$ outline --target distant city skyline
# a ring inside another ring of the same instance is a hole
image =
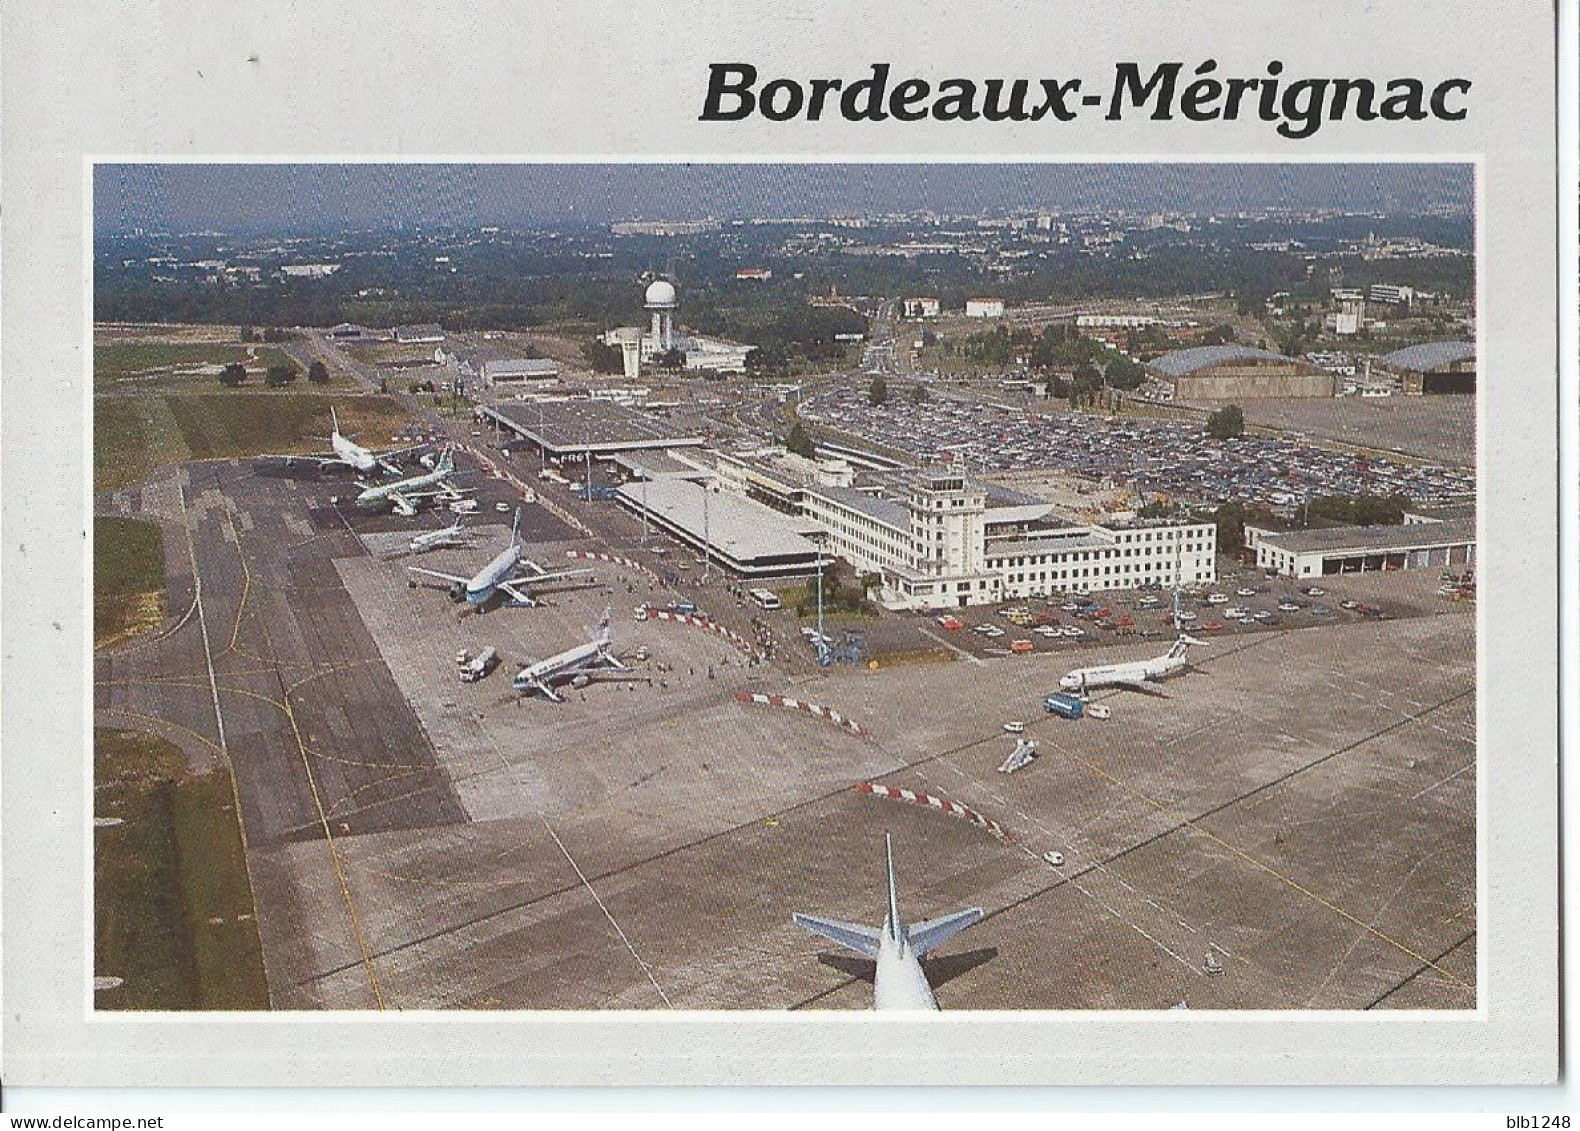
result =
[[[966,164],[819,163],[815,164],[149,164],[98,165],[94,181],[94,232],[107,235],[142,229],[178,232],[209,230],[238,234],[315,235],[358,229],[504,227],[631,220],[682,220],[876,215],[924,211],[947,214],[1090,210],[1228,212],[1246,210],[1469,211],[1473,203],[1473,167],[1467,164],[1206,164],[1202,163]]]

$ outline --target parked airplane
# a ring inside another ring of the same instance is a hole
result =
[[[513,678],[512,687],[519,693],[535,693],[555,702],[563,701],[555,687],[562,684],[583,687],[597,678],[634,678],[630,668],[613,655],[610,625],[610,611],[606,609],[590,641],[566,650],[554,656],[527,665]]]
[[[469,602],[481,613],[496,594],[503,592],[518,606],[532,607],[535,603],[525,588],[530,584],[537,584],[589,573],[586,569],[549,573],[524,556],[524,550],[519,538],[520,509],[517,508],[508,545],[472,576],[466,577],[417,566],[407,566],[411,572],[441,579],[451,583],[450,592],[453,600]],[[517,572],[522,566],[528,571],[518,577]]]
[[[1181,633],[1167,654],[1155,658],[1077,669],[1060,678],[1060,688],[1066,691],[1082,693],[1104,687],[1116,687],[1133,689],[1155,694],[1163,694],[1159,681],[1186,670],[1190,665],[1184,654],[1189,645],[1203,645],[1202,641]]]
[[[290,463],[300,459],[317,462],[321,471],[336,466],[348,466],[362,475],[381,468],[387,474],[400,475],[403,471],[396,461],[401,457],[420,450],[428,445],[419,445],[382,452],[374,452],[354,442],[353,438],[340,433],[336,410],[331,406],[332,432],[328,438],[332,454],[311,456],[289,455],[267,455],[260,458],[282,460]]]
[[[437,548],[471,545],[470,532],[463,529],[464,516],[460,516],[451,525],[440,529],[418,533],[412,537],[408,545],[408,551],[413,554],[420,554]]]
[[[981,920],[982,908],[971,908],[907,927],[899,915],[891,839],[886,833],[885,842],[888,876],[888,911],[881,929],[794,913],[793,921],[807,930],[875,960],[874,1010],[902,1009],[911,1010],[940,1008],[920,964],[920,958],[959,932]]]
[[[457,498],[465,492],[452,486],[449,481],[454,472],[453,450],[447,447],[439,458],[434,469],[428,473],[386,484],[369,485],[359,481],[358,485],[364,489],[355,499],[355,505],[362,509],[377,509],[388,506],[401,515],[408,517],[416,516],[418,502],[423,499],[436,497]]]

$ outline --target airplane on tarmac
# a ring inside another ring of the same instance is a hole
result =
[[[365,484],[358,480],[358,486],[363,488],[353,501],[359,509],[372,510],[387,506],[405,517],[413,517],[417,512],[417,503],[422,499],[435,497],[458,498],[467,491],[452,486],[449,481],[455,472],[452,449],[447,447],[440,456],[433,470],[428,473],[386,484]]]
[[[466,577],[417,566],[408,566],[408,571],[449,581],[452,600],[469,602],[480,614],[496,594],[504,592],[516,606],[531,607],[536,604],[526,590],[527,585],[554,581],[591,572],[585,569],[549,573],[524,556],[524,549],[519,539],[520,507],[516,511],[508,545],[472,576]],[[518,577],[517,572],[523,566],[529,572]]]
[[[464,516],[460,516],[449,526],[440,529],[418,533],[411,538],[407,548],[410,554],[420,554],[433,549],[471,545],[470,532],[463,529]]]
[[[554,702],[563,701],[555,686],[565,684],[580,688],[597,679],[634,679],[641,678],[611,652],[612,640],[610,625],[610,612],[607,608],[589,642],[575,646],[556,655],[527,665],[517,673],[512,682],[513,689],[521,694],[536,693]]]
[[[1181,633],[1167,653],[1155,658],[1077,669],[1060,678],[1059,685],[1063,691],[1081,693],[1105,687],[1127,688],[1160,695],[1164,693],[1159,681],[1188,669],[1190,665],[1184,654],[1189,645],[1204,645],[1202,641]]]
[[[329,438],[332,454],[311,456],[291,455],[266,455],[259,458],[285,461],[289,464],[297,460],[316,461],[321,471],[336,466],[346,466],[364,475],[380,468],[385,474],[402,475],[402,469],[395,461],[404,456],[420,450],[427,446],[422,444],[381,452],[374,452],[354,442],[352,438],[341,433],[338,426],[338,419],[335,409],[331,406],[332,431]]]
[[[888,911],[881,929],[795,913],[793,922],[807,930],[876,961],[873,1009],[878,1010],[937,1010],[939,1006],[920,963],[920,958],[959,932],[983,919],[982,908],[970,908],[907,927],[900,918],[890,836],[885,834],[888,882]]]

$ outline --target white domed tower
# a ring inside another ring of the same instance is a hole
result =
[[[651,312],[651,336],[658,352],[669,351],[674,345],[673,312],[678,306],[677,292],[674,286],[666,280],[657,279],[646,288],[644,303],[647,310]]]

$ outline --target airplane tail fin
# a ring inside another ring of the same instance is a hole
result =
[[[332,435],[339,435],[338,417],[334,406],[331,406],[332,430]]]
[[[612,616],[612,611],[611,607],[606,607],[592,635],[594,642],[602,647],[607,648],[612,642],[610,627]]]
[[[521,508],[518,506],[515,511],[511,533],[511,542],[514,544],[519,541],[519,526],[520,522]]]
[[[893,863],[891,838],[886,833],[885,842],[888,890],[888,909],[885,924],[881,931],[868,926],[800,914],[792,915],[796,924],[813,933],[870,958],[877,958],[884,933],[896,941],[903,941],[917,957],[921,957],[983,918],[983,909],[973,907],[906,928],[899,917],[896,879]]]
[[[1192,645],[1202,646],[1204,642],[1200,640],[1182,632],[1177,638],[1169,653],[1170,657],[1175,658],[1184,656],[1188,647]]]
[[[887,874],[888,910],[885,928],[896,939],[905,937],[905,929],[898,910],[897,886],[892,853],[892,840],[890,834],[885,833],[885,843]]]
[[[445,473],[454,471],[453,449],[450,447],[446,447],[439,458],[437,469]]]

